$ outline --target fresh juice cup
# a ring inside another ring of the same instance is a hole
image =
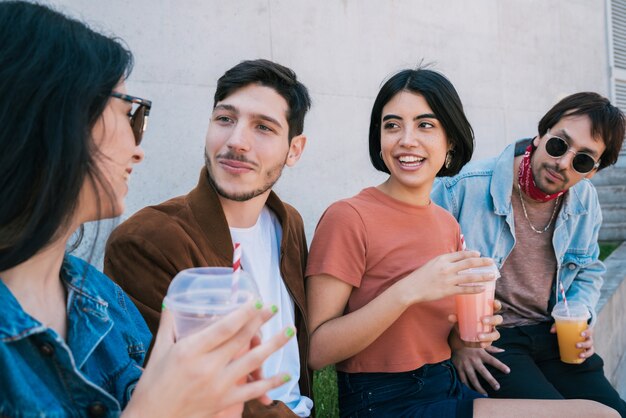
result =
[[[484,286],[485,289],[482,293],[457,295],[455,297],[459,330],[461,339],[473,345],[480,345],[479,334],[491,332],[491,326],[482,324],[482,319],[486,316],[492,316],[495,293],[495,279],[500,277],[499,271],[495,265],[485,267],[473,268],[461,271],[459,274],[479,274],[492,273],[494,276],[494,280],[486,282],[472,283],[465,284],[461,286]]]
[[[552,314],[555,320],[557,336],[561,361],[565,363],[574,364],[581,364],[585,359],[579,357],[579,355],[584,349],[577,348],[576,344],[585,340],[580,334],[588,328],[588,321],[590,314],[587,307],[582,303],[575,301],[568,301],[567,306],[562,302],[557,303],[553,309]]]
[[[180,340],[203,329],[247,303],[259,298],[256,285],[250,276],[241,270],[237,287],[233,288],[232,283],[233,269],[227,268],[202,267],[183,270],[177,274],[170,284],[164,303],[167,309],[172,313],[174,320],[176,340]],[[221,418],[241,417],[243,410],[243,402],[220,412],[214,417]],[[243,354],[248,349],[244,349],[239,355]]]

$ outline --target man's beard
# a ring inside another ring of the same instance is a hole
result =
[[[563,177],[560,185],[547,183],[543,176],[536,176],[533,170],[533,177],[536,185],[543,193],[548,194],[554,194],[563,191],[568,190],[564,187],[569,183],[569,178],[567,175],[567,169],[559,169],[559,166],[546,163],[542,163],[540,167],[540,173],[546,173],[548,169],[549,169]]]
[[[285,160],[282,164],[278,164],[265,173],[267,180],[263,186],[257,189],[250,191],[238,193],[229,193],[221,187],[217,183],[213,177],[211,161],[210,161],[205,148],[205,165],[207,170],[209,181],[216,191],[218,195],[226,199],[239,202],[247,201],[260,195],[271,189],[280,177],[287,158],[285,155]],[[237,161],[247,162],[246,158],[229,152],[220,156]]]

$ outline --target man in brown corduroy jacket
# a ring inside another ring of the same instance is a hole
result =
[[[206,138],[205,161],[198,184],[190,193],[141,210],[119,226],[111,235],[106,247],[104,271],[126,291],[139,308],[153,334],[157,331],[162,302],[170,282],[179,271],[187,268],[209,266],[232,266],[233,242],[241,242],[243,250],[242,267],[255,278],[264,302],[278,306],[280,312],[263,328],[263,337],[269,337],[286,326],[295,324],[299,337],[270,357],[263,366],[267,375],[285,371],[294,378],[268,394],[275,401],[268,407],[257,401],[246,402],[244,416],[271,417],[310,416],[313,404],[311,398],[311,373],[307,366],[308,348],[304,280],[307,250],[302,218],[294,208],[282,202],[272,190],[284,167],[293,165],[299,160],[307,139],[303,134],[304,117],[311,104],[307,89],[290,69],[266,60],[243,61],[226,72],[218,81],[212,114]]]

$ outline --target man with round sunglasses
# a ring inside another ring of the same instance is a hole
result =
[[[589,179],[602,169],[616,163],[626,130],[624,114],[605,98],[595,93],[583,92],[566,97],[551,108],[538,123],[538,135],[510,145],[497,157],[470,163],[456,176],[441,179],[436,182],[431,196],[434,202],[449,210],[460,223],[468,248],[492,258],[503,275],[496,283],[496,297],[501,303],[502,323],[498,327],[501,337],[494,346],[486,349],[465,347],[454,330],[449,338],[453,353],[452,358],[462,381],[480,392],[498,398],[571,399],[575,398],[595,400],[611,407],[626,417],[626,404],[604,376],[602,359],[594,353],[593,328],[597,318],[594,308],[599,298],[605,267],[599,259],[598,233],[603,220],[596,191]],[[567,300],[582,302],[591,312],[589,328],[582,333],[580,364],[561,363],[551,310],[555,303],[563,300],[563,294]]]

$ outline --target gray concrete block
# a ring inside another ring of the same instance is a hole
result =
[[[610,224],[618,224],[626,221],[626,204],[620,203],[612,203],[608,204],[602,204],[602,211],[603,223]]]
[[[597,186],[596,188],[599,200],[603,208],[605,204],[620,203],[626,207],[626,183],[621,185],[613,185]]]
[[[610,223],[604,222],[599,233],[599,239],[603,241],[622,241],[626,240],[626,222],[614,223]]]
[[[626,184],[626,167],[616,166],[611,166],[597,173],[591,180],[592,183],[597,186],[618,185],[622,185]]]

